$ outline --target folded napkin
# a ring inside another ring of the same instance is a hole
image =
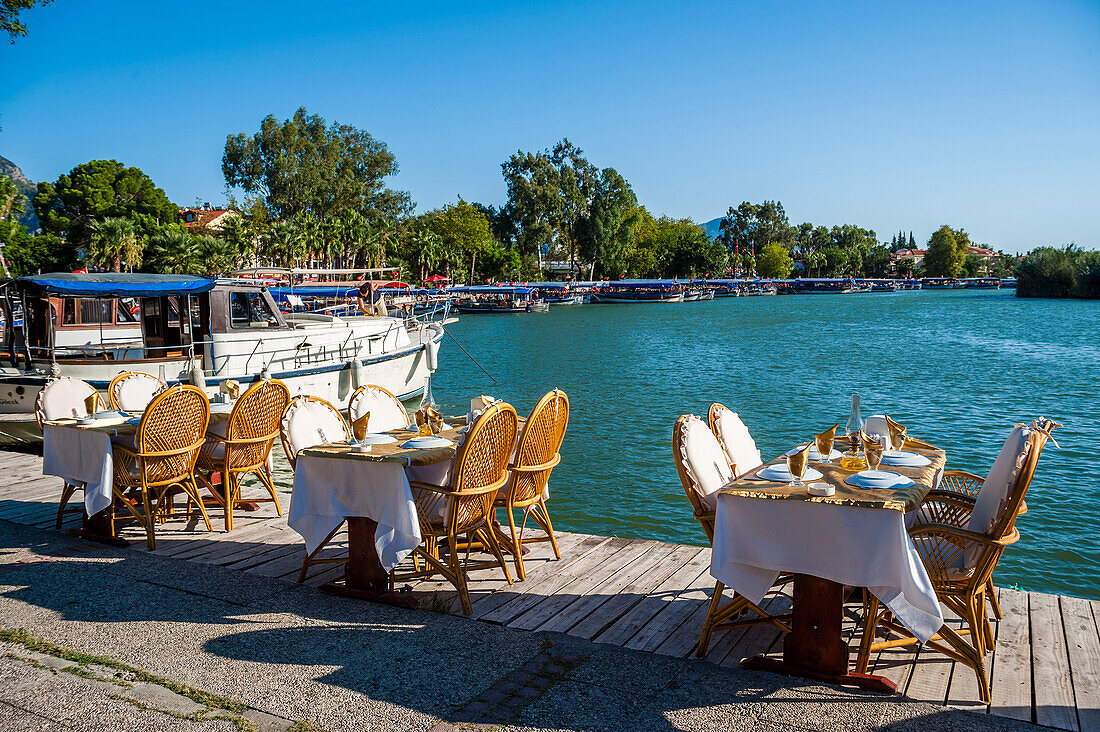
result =
[[[467,416],[467,425],[472,426],[478,417],[490,406],[500,401],[490,396],[482,395],[476,398],[471,399],[470,410]]]

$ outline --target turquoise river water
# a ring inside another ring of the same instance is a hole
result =
[[[555,386],[568,392],[572,411],[561,464],[552,475],[550,511],[556,527],[580,532],[701,544],[706,543],[678,480],[671,453],[671,433],[676,417],[687,412],[705,416],[709,403],[719,401],[741,414],[767,460],[838,421],[844,427],[853,391],[861,394],[864,416],[886,412],[908,426],[910,433],[948,449],[948,466],[985,475],[1013,424],[1045,415],[1065,425],[1054,433],[1061,449],[1048,442],[1028,495],[1029,513],[1020,519],[1021,541],[1007,551],[995,575],[999,584],[1100,599],[1100,412],[1096,393],[1100,378],[1100,302],[1017,299],[1012,291],[958,290],[870,294],[723,298],[700,303],[552,307],[550,312],[519,315],[468,315],[447,328],[499,382],[494,384],[446,337],[432,389],[445,414],[466,413],[470,397],[485,393],[506,400],[525,415],[541,395]]]

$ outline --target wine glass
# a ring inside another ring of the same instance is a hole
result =
[[[831,453],[836,431],[839,426],[839,422],[829,429],[822,433],[815,435],[815,441],[817,450],[820,456],[819,462],[828,464],[831,463],[830,455]]]
[[[805,474],[808,464],[812,443],[799,448],[795,448],[786,454],[786,460],[789,471],[794,479],[788,485],[792,487],[804,487],[805,483],[802,480]]]
[[[882,460],[884,449],[884,444],[880,442],[881,436],[873,435],[864,440],[864,449],[868,467],[872,470],[877,470]]]

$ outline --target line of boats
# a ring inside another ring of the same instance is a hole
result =
[[[543,282],[451,287],[433,290],[434,296],[452,299],[454,311],[465,313],[512,313],[545,311],[552,305],[567,305],[617,303],[672,303],[710,300],[716,297],[741,297],[801,294],[838,294],[883,293],[925,289],[988,289],[1015,288],[1016,279],[976,278],[872,279],[868,278],[803,278],[776,280],[753,279],[629,280],[589,282]]]

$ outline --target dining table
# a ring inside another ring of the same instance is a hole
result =
[[[447,427],[435,435],[451,444],[425,448],[404,446],[417,435],[416,426],[382,433],[394,438],[392,442],[371,445],[369,451],[361,451],[348,441],[321,444],[302,449],[296,456],[295,475],[288,524],[304,538],[307,553],[314,553],[346,520],[348,541],[348,557],[344,565],[343,581],[325,582],[320,591],[406,607],[416,607],[417,600],[406,593],[393,592],[390,587],[390,574],[421,542],[417,510],[409,480],[442,485],[447,483],[457,450],[464,434],[464,418],[447,418]]]
[[[132,442],[140,425],[140,412],[129,413],[110,410],[83,419],[69,418],[43,421],[43,474],[60,477],[70,484],[82,487],[84,492],[84,514],[79,534],[87,539],[125,546],[125,541],[114,535],[108,513],[113,498],[113,445],[114,441]],[[224,435],[232,412],[233,403],[217,402],[211,404],[207,428],[208,432]]]
[[[783,638],[782,658],[759,656],[743,659],[742,668],[764,670],[887,693],[896,692],[896,685],[884,676],[851,671],[849,646],[842,633],[843,605],[854,588],[865,588],[876,595],[922,643],[936,633],[944,622],[937,596],[917,550],[906,529],[907,520],[942,479],[947,452],[920,440],[908,437],[901,449],[921,457],[905,461],[922,465],[882,465],[881,469],[901,476],[889,487],[864,488],[852,484],[856,470],[844,469],[836,458],[829,463],[811,460],[808,466],[821,474],[815,481],[833,486],[833,495],[810,495],[808,487],[791,485],[789,481],[761,479],[771,465],[784,465],[785,456],[748,471],[720,489],[717,503],[711,574],[728,587],[759,605],[782,572],[793,575],[791,630]],[[848,443],[837,439],[837,449],[847,449]]]

